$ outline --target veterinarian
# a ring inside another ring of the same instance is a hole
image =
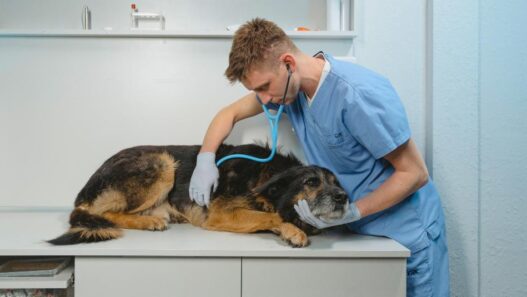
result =
[[[308,162],[332,170],[349,196],[350,204],[346,217],[337,221],[326,222],[314,217],[305,201],[300,201],[295,207],[301,219],[318,228],[345,224],[358,233],[363,234],[389,237],[401,243],[411,251],[407,264],[407,296],[449,296],[449,276],[444,217],[438,193],[428,174],[427,168],[412,138],[406,115],[400,99],[387,79],[363,67],[350,63],[336,60],[328,53],[320,52],[312,56],[301,52],[278,26],[271,22],[261,19],[254,19],[243,25],[235,34],[225,75],[232,83],[239,81],[251,92],[220,111],[213,119],[206,133],[191,180],[189,191],[192,199],[201,205],[208,204],[211,190],[216,188],[218,176],[218,170],[215,164],[215,152],[238,121],[263,113],[259,100],[274,110],[280,104],[285,103],[285,111],[303,148]],[[291,80],[286,91],[288,76]]]

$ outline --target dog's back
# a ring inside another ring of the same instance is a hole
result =
[[[222,198],[245,196],[252,192],[251,191],[274,175],[284,171],[291,167],[300,166],[301,162],[291,154],[287,155],[277,153],[271,161],[266,163],[262,163],[244,159],[232,159],[225,162],[219,167],[219,173],[218,186],[211,199],[211,201],[218,197],[224,197]],[[177,171],[177,176],[174,188],[169,195],[169,200],[171,204],[181,211],[190,204],[193,204],[188,195],[188,190],[191,176],[195,166],[197,152],[192,156],[190,160],[181,154],[180,146],[169,146],[165,149],[178,160],[189,160],[180,164]],[[272,152],[268,146],[262,146],[253,144],[239,146],[225,145],[220,146],[217,152],[216,161],[230,154],[244,154],[262,158],[266,157]]]

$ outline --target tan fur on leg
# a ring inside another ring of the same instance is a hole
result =
[[[156,206],[156,205],[160,205],[166,201],[167,196],[174,184],[174,172],[180,163],[175,161],[168,153],[164,153],[159,155],[160,160],[162,161],[163,167],[160,171],[160,174],[156,181],[153,185],[146,189],[144,189],[144,193],[139,193],[139,197],[144,197],[143,203],[138,207],[127,212],[132,213],[138,213],[146,210]],[[138,186],[138,191],[140,188]]]
[[[306,233],[294,225],[290,223],[283,223],[275,229],[271,230],[282,237],[281,238],[288,242],[295,247],[306,247],[309,243],[309,239]]]
[[[271,230],[277,228],[282,222],[282,220],[278,214],[274,213],[269,213],[258,211],[238,208],[240,209],[210,211],[206,220],[201,227],[211,230],[227,231],[241,233],[249,233],[266,230]]]
[[[188,222],[181,213],[178,212],[175,208],[170,205],[168,201],[166,201],[158,207],[142,212],[141,215],[149,215],[158,217],[162,218],[168,222],[171,223],[184,223]]]
[[[154,231],[167,230],[168,224],[166,220],[160,217],[152,216],[129,214],[117,213],[106,212],[102,216],[115,224],[121,228],[130,229],[149,230]]]
[[[206,229],[220,231],[225,231],[241,233],[250,233],[268,230],[280,235],[280,237],[295,247],[303,247],[308,245],[309,241],[307,236],[301,229],[290,223],[285,223],[277,213],[270,213],[239,208],[228,211],[223,211],[217,210],[209,213],[208,219],[200,226]]]

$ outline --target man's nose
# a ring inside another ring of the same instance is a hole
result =
[[[266,93],[257,93],[258,97],[259,97],[263,104],[267,104],[271,101],[273,97]]]

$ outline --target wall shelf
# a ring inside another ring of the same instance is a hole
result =
[[[0,37],[74,37],[105,38],[208,38],[227,39],[232,38],[234,32],[228,31],[154,31],[142,30],[138,31],[132,30],[47,30],[0,30]],[[285,31],[291,38],[298,39],[353,39],[356,35],[355,31]]]

